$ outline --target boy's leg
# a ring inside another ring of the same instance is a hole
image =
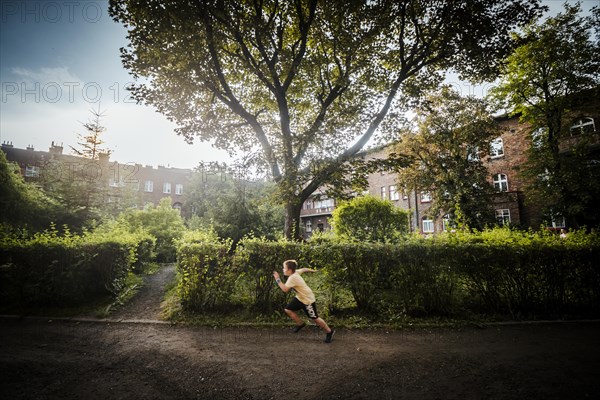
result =
[[[314,319],[315,324],[316,324],[327,333],[331,333],[331,329],[328,325],[323,319],[319,317],[320,318]]]
[[[296,312],[305,306],[295,297],[290,301],[290,303],[286,305],[284,309],[286,313],[295,323],[296,327],[294,328],[294,332],[296,333],[305,326],[304,321],[298,316]]]
[[[318,315],[316,304],[317,303],[313,303],[313,304],[305,306],[305,311],[307,314],[314,322],[317,325],[326,332],[325,342],[330,343],[334,334],[334,330],[330,328],[326,322],[321,318]]]
[[[295,312],[291,310],[286,308],[285,311],[288,316],[294,321],[297,326],[303,325],[304,323]]]

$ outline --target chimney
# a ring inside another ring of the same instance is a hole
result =
[[[12,142],[8,142],[6,141],[2,143],[2,147],[5,148],[13,148],[13,146]]]
[[[103,163],[108,163],[109,161],[110,153],[108,152],[106,153],[98,153],[98,160]]]
[[[26,149],[29,151],[34,151],[34,147],[32,145],[28,145]]]
[[[48,152],[52,155],[62,155],[63,149],[62,142],[60,146],[56,145],[55,144],[53,140],[50,148]]]

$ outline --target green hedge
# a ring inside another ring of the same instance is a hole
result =
[[[109,294],[117,295],[123,287],[128,273],[133,269],[151,261],[153,242],[152,238],[139,235],[134,235],[111,238],[89,234],[81,236],[59,236],[54,232],[47,232],[28,239],[3,238],[0,242],[0,299],[5,303],[25,305],[52,305],[81,304]]]
[[[290,259],[296,259],[301,265],[305,265],[310,250],[308,246],[293,242],[272,242],[261,239],[245,239],[238,243],[234,259],[241,280],[250,286],[251,300],[251,308],[263,313],[270,313],[277,309],[281,309],[289,296],[281,291],[274,283],[273,272],[277,271],[282,276],[283,261]]]
[[[241,241],[234,255],[222,248],[207,244],[202,247],[180,247],[180,263],[186,263],[185,271],[190,274],[182,284],[182,291],[186,293],[186,307],[200,311],[207,301],[192,302],[187,299],[202,295],[194,292],[212,290],[211,295],[217,296],[216,289],[208,289],[201,284],[204,275],[197,279],[190,277],[195,273],[188,265],[211,265],[212,271],[221,270],[223,274],[233,274],[250,287],[250,307],[264,313],[269,313],[285,304],[286,297],[273,283],[272,270],[280,270],[284,259],[297,259],[301,265],[319,269],[327,281],[328,297],[335,298],[337,291],[346,290],[351,292],[358,310],[381,316],[406,315],[454,315],[466,312],[519,316],[526,315],[598,314],[600,310],[600,247],[598,239],[583,241],[562,241],[549,238],[514,240],[489,240],[482,236],[476,236],[468,240],[445,239],[427,240],[410,240],[401,244],[349,243],[322,241],[318,243],[270,242],[259,239],[248,239]],[[231,287],[225,287],[218,294],[219,302],[231,301]]]
[[[191,243],[180,245],[177,250],[178,272],[180,277],[178,290],[182,305],[185,309],[202,310],[213,309],[228,305],[234,288],[235,278],[233,264],[229,255],[230,243]]]

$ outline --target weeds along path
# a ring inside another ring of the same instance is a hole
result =
[[[109,318],[113,320],[160,320],[161,304],[167,285],[172,282],[175,277],[175,272],[176,264],[172,263],[161,266],[160,270],[153,275],[149,275],[144,278],[144,285],[132,299],[120,309],[113,313]]]

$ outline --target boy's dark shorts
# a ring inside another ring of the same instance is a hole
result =
[[[284,308],[293,311],[298,311],[301,309],[303,309],[306,315],[311,319],[315,319],[319,318],[317,310],[316,302],[309,305],[304,304],[295,297],[289,302]]]

